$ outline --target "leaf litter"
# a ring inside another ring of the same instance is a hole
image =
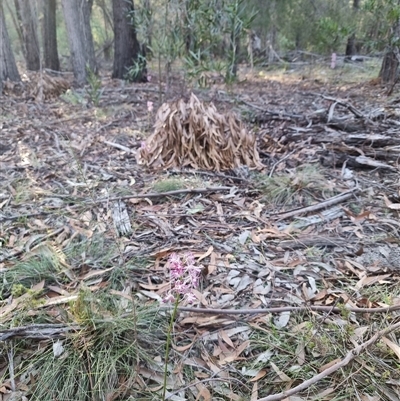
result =
[[[99,107],[86,107],[58,94],[69,89],[68,80],[47,79],[46,92],[39,91],[41,78],[32,74],[24,88],[6,88],[7,96],[0,98],[2,113],[0,147],[0,271],[2,275],[0,314],[2,347],[5,351],[17,343],[19,351],[2,353],[2,397],[18,390],[32,399],[47,399],[37,386],[40,366],[56,356],[59,369],[88,372],[84,381],[85,392],[110,399],[148,398],[162,386],[162,362],[167,310],[158,306],[170,287],[164,266],[170,253],[191,251],[204,268],[201,287],[195,292],[197,299],[192,309],[181,311],[175,326],[167,391],[171,397],[183,399],[285,399],[278,395],[339,365],[348,352],[396,321],[398,312],[358,313],[358,309],[400,306],[398,219],[399,190],[396,164],[398,140],[394,100],[375,96],[380,89],[354,83],[336,87],[294,77],[262,79],[253,75],[229,92],[221,88],[211,103],[206,92],[197,92],[179,100],[163,103],[156,114],[146,108],[149,101],[157,105],[157,83],[118,86],[104,78]],[[398,399],[400,391],[397,369],[399,353],[397,333],[387,333],[340,370],[296,391],[289,399],[376,399]],[[102,365],[100,357],[111,344],[126,356],[115,367]],[[53,381],[47,396],[60,389],[56,376],[49,374]],[[226,311],[214,314],[197,313],[196,307]],[[124,346],[126,335],[135,346],[134,352]],[[293,308],[274,313],[269,308]],[[61,396],[74,397],[63,388]],[[93,346],[98,356],[87,352]],[[236,315],[229,310],[244,311]]]

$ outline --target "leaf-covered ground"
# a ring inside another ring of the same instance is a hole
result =
[[[146,84],[129,84],[102,78],[101,91],[70,89],[59,96],[57,86],[64,91],[68,76],[60,83],[51,81],[48,87],[36,76],[24,88],[8,88],[8,94],[0,98],[0,248],[1,296],[0,310],[1,378],[0,395],[2,399],[59,400],[159,400],[162,384],[170,309],[159,304],[170,288],[166,264],[169,254],[191,252],[204,269],[195,304],[180,309],[174,325],[167,386],[169,400],[400,400],[399,345],[400,276],[398,151],[400,144],[400,128],[397,116],[397,87],[391,95],[371,77],[377,73],[376,65],[358,65],[345,65],[333,71],[323,67],[283,71],[243,71],[240,83],[228,87],[216,82],[208,89],[192,89],[202,102],[212,101],[221,114],[234,110],[256,137],[263,170],[236,169],[220,172],[189,169],[150,170],[138,164],[136,155],[146,137],[150,136],[160,100],[157,76]],[[185,98],[190,94],[178,70],[165,96],[167,100]]]

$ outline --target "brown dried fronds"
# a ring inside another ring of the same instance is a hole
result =
[[[159,109],[157,113],[154,133],[147,139],[138,153],[139,163],[155,168],[190,167],[197,169],[214,170],[218,171],[233,169],[243,165],[247,166],[251,169],[260,169],[264,167],[261,163],[257,149],[255,136],[247,131],[243,123],[233,113],[223,114],[219,113],[213,103],[207,104],[199,100],[193,93],[188,102],[181,100],[169,103],[164,103]]]
[[[11,95],[13,94],[19,96],[32,97],[37,101],[42,101],[57,97],[64,93],[71,85],[68,79],[56,76],[52,76],[44,72],[30,72],[21,77],[23,78],[21,82],[12,82],[6,81],[3,88],[5,93]]]

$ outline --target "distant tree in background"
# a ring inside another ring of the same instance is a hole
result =
[[[392,43],[387,46],[382,63],[379,75],[383,83],[393,83],[397,80],[398,76],[398,70],[400,62],[399,43]],[[393,34],[396,35],[398,41],[400,37],[400,23],[398,20],[393,27]]]
[[[44,67],[55,71],[59,71],[60,67],[57,44],[56,17],[56,0],[42,0],[42,9],[43,13],[42,26],[43,52],[43,59]]]
[[[104,43],[102,45],[102,49],[103,55],[105,60],[108,61],[112,59],[113,39],[112,35],[113,31],[113,25],[112,12],[110,8],[111,5],[109,1],[105,0],[97,0],[96,5],[101,9],[101,13],[103,18],[103,25],[102,30]]]
[[[20,19],[21,29],[23,40],[23,45],[26,67],[29,70],[36,71],[40,69],[40,49],[38,35],[37,20],[38,22],[37,13],[38,11],[35,6],[36,3],[30,0],[16,0],[17,8],[17,14]]]
[[[86,0],[61,0],[66,25],[71,56],[74,75],[77,85],[83,85],[87,82],[88,70],[89,68],[91,72],[97,72],[97,68],[94,49],[93,40],[90,23],[90,3]]]
[[[353,28],[353,32],[351,34],[348,38],[346,48],[345,54],[349,57],[355,55],[357,52],[356,39],[356,35],[355,28]],[[353,10],[353,15],[356,16],[359,11],[360,5],[360,0],[353,0],[353,6],[352,4]]]
[[[134,82],[147,82],[147,77],[146,62],[144,50],[142,50],[138,40],[134,21],[134,5],[133,0],[112,0],[113,10],[114,40],[114,60],[112,77],[122,79],[127,78]]]
[[[383,83],[394,83],[397,81],[399,72],[398,70],[400,63],[400,0],[390,0],[387,18],[391,23],[389,30],[385,52],[379,75]]]
[[[20,77],[15,60],[14,55],[12,51],[10,41],[7,30],[2,6],[2,4],[0,1],[0,87],[2,87],[1,83],[5,80],[9,79],[12,81],[20,81]]]

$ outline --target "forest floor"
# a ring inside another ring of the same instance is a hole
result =
[[[210,80],[210,88],[192,90],[202,102],[212,101],[221,114],[233,109],[256,137],[263,170],[203,171],[190,168],[153,171],[137,163],[136,156],[143,140],[151,133],[161,97],[156,73],[147,84],[130,84],[105,78],[82,89],[68,89],[69,75],[59,81],[32,74],[25,86],[8,87],[0,102],[0,295],[0,400],[160,400],[164,381],[165,349],[169,332],[172,344],[168,353],[167,400],[400,400],[400,242],[398,154],[400,149],[399,88],[382,87],[376,79],[379,63],[367,62],[343,65],[334,70],[322,65],[283,70],[241,69],[240,82],[230,86]],[[170,331],[171,308],[161,302],[171,285],[166,261],[173,252],[183,255],[190,251],[203,272],[195,303],[179,309]],[[191,92],[178,70],[163,94],[165,101],[187,97]],[[119,212],[129,215],[126,231],[121,234]]]

